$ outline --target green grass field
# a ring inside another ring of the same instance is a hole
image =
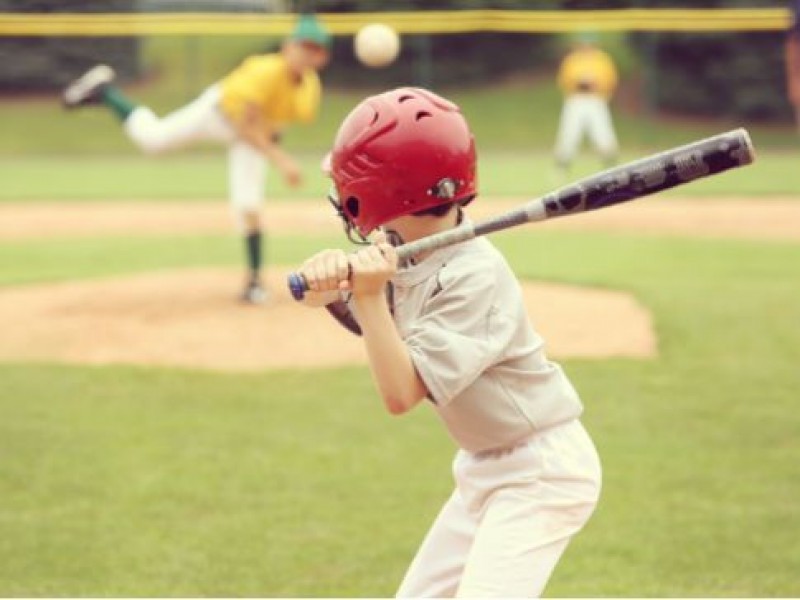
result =
[[[157,159],[137,156],[67,157],[14,157],[0,160],[0,201],[73,200],[211,200],[221,201],[226,196],[227,172],[225,156],[219,153],[207,152],[176,155]],[[797,155],[785,150],[762,150],[757,147],[758,159],[752,166],[677,188],[667,193],[672,195],[711,196],[793,197],[800,188],[800,170],[796,169]],[[557,178],[549,154],[541,151],[497,151],[482,153],[479,167],[479,188],[483,197],[532,197],[546,193],[565,183]],[[267,193],[269,199],[321,201],[331,185],[318,169],[321,155],[307,151],[299,155],[307,178],[302,188],[288,188],[275,172],[268,178]],[[576,162],[573,178],[589,175],[601,169],[599,162],[587,153]],[[651,153],[643,149],[638,153],[626,152],[623,160],[635,160]]]
[[[0,366],[0,498],[0,594],[16,596],[390,596],[416,546],[450,487],[449,460],[454,449],[430,410],[424,408],[404,418],[391,418],[380,409],[366,369],[273,372],[246,376],[163,369],[7,364]],[[796,528],[800,482],[795,476],[800,446],[796,434],[800,421],[794,408],[800,346],[798,292],[800,249],[797,245],[592,234],[517,232],[496,238],[522,277],[615,287],[631,291],[655,313],[661,354],[657,360],[566,361],[566,367],[585,399],[587,422],[605,462],[605,488],[598,512],[564,557],[548,591],[549,596],[796,596],[800,591],[795,569],[800,552]],[[197,238],[176,244],[129,239],[73,243],[4,243],[0,248],[18,267],[0,271],[0,284],[50,279],[97,277],[97,253],[115,257],[108,271],[129,272],[164,266],[233,263],[227,239]],[[276,238],[279,262],[292,264],[330,240]]]
[[[387,596],[393,593],[420,540],[451,488],[450,463],[454,448],[428,406],[396,419],[382,410],[366,368],[295,370],[234,375],[179,369],[0,363],[0,596],[53,597]],[[800,386],[800,244],[525,230],[495,237],[520,277],[628,290],[655,315],[660,357],[653,360],[568,360],[563,362],[586,404],[585,423],[595,439],[604,465],[604,490],[596,515],[567,551],[547,590],[547,596],[684,597],[800,597],[800,495],[797,391]],[[225,162],[220,153],[206,148],[155,161],[137,156],[109,116],[98,111],[64,116],[52,99],[0,104],[0,201],[154,199],[220,201],[225,194]],[[0,241],[0,289],[41,282],[89,279],[168,268],[240,264],[239,240],[232,235],[116,237],[99,236],[80,240]],[[482,151],[481,186],[486,196],[532,196],[553,188],[549,151],[559,102],[552,86],[519,84],[452,92],[472,121]],[[618,125],[627,160],[740,125],[751,126],[760,158],[755,166],[691,185],[691,195],[795,196],[800,188],[795,134],[786,128],[737,123],[660,123],[636,114],[619,114]],[[332,91],[319,124],[286,139],[307,166],[308,186],[301,192],[288,191],[273,177],[270,197],[307,202],[327,189],[315,168],[340,118],[361,94]],[[162,76],[130,90],[163,111],[189,95],[173,51],[183,42],[164,40],[147,52]],[[290,266],[340,239],[275,235],[269,244],[272,262]],[[252,50],[253,40],[242,39],[226,53],[204,51],[200,82],[231,66],[234,54]],[[575,169],[578,176],[599,168],[588,154]]]

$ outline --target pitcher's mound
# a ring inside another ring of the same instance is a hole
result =
[[[293,302],[285,287],[285,272],[272,268],[269,279],[271,298],[265,306],[244,306],[235,300],[242,278],[238,269],[193,269],[145,274],[104,280],[5,288],[0,298],[3,334],[0,338],[0,360],[41,360],[85,364],[126,364],[172,366],[231,371],[246,371],[299,367],[329,367],[366,362],[361,340],[346,331],[321,309],[310,309]],[[626,293],[558,285],[534,283],[525,285],[525,295],[534,324],[546,340],[548,354],[557,357],[653,357],[656,353],[656,341],[649,313]]]

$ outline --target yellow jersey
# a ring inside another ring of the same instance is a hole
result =
[[[273,132],[279,130],[286,124],[297,122],[310,122],[315,118],[320,104],[321,88],[319,77],[315,71],[309,69],[298,81],[292,74],[284,57],[279,54],[267,54],[249,57],[237,68],[221,81],[221,107],[224,114],[234,122],[240,123],[243,118],[246,104],[251,104],[257,107],[267,126]]]
[[[617,71],[609,55],[597,48],[579,48],[571,52],[562,60],[558,74],[558,84],[562,91],[567,95],[581,92],[598,94],[608,99],[612,96],[618,82]]]

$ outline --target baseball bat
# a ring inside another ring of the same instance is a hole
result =
[[[529,201],[515,209],[477,223],[466,224],[398,246],[397,253],[400,261],[440,248],[523,224],[605,208],[675,187],[734,168],[751,164],[755,158],[753,145],[747,130],[739,128],[608,169],[579,180],[546,195]],[[288,285],[293,297],[301,301],[309,287],[301,273],[291,273],[288,277]]]

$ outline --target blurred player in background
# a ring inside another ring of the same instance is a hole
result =
[[[787,33],[785,46],[786,81],[788,98],[794,109],[796,126],[800,134],[800,0],[792,0],[791,5],[793,20],[792,25]]]
[[[568,177],[570,167],[579,149],[583,136],[587,135],[607,167],[613,165],[617,161],[618,145],[609,108],[609,102],[618,83],[618,76],[614,63],[608,54],[596,46],[595,36],[587,33],[580,36],[571,51],[563,58],[558,71],[557,82],[564,96],[564,101],[554,151],[556,164],[563,178]]]
[[[91,105],[105,105],[118,116],[128,137],[147,154],[164,153],[199,141],[217,141],[228,145],[229,179],[229,198],[244,236],[248,271],[245,287],[241,297],[244,302],[259,304],[266,300],[267,294],[261,279],[263,238],[260,212],[264,197],[267,161],[279,170],[289,186],[299,186],[302,181],[302,171],[295,161],[280,145],[281,132],[291,123],[312,121],[316,117],[321,99],[321,85],[318,73],[329,61],[330,35],[312,14],[303,14],[299,18],[293,32],[284,42],[279,52],[249,57],[225,78],[211,86],[189,104],[161,118],[157,117],[150,108],[131,102],[114,84],[114,71],[106,65],[98,65],[68,86],[63,93],[63,103],[68,109]]]
[[[600,494],[601,467],[594,445],[580,422],[582,402],[561,367],[546,358],[543,341],[527,317],[520,285],[504,258],[485,237],[435,250],[399,266],[393,243],[407,242],[452,229],[467,219],[463,207],[475,198],[477,161],[473,136],[457,106],[425,89],[401,88],[366,99],[350,113],[339,129],[328,164],[338,198],[332,198],[350,231],[366,236],[377,229],[372,244],[349,256],[341,250],[322,251],[305,262],[301,271],[310,289],[304,300],[311,306],[323,306],[362,333],[374,382],[389,413],[403,414],[424,403],[435,410],[459,448],[453,466],[456,488],[432,525],[398,591],[398,597],[539,597],[570,540],[590,518]]]

